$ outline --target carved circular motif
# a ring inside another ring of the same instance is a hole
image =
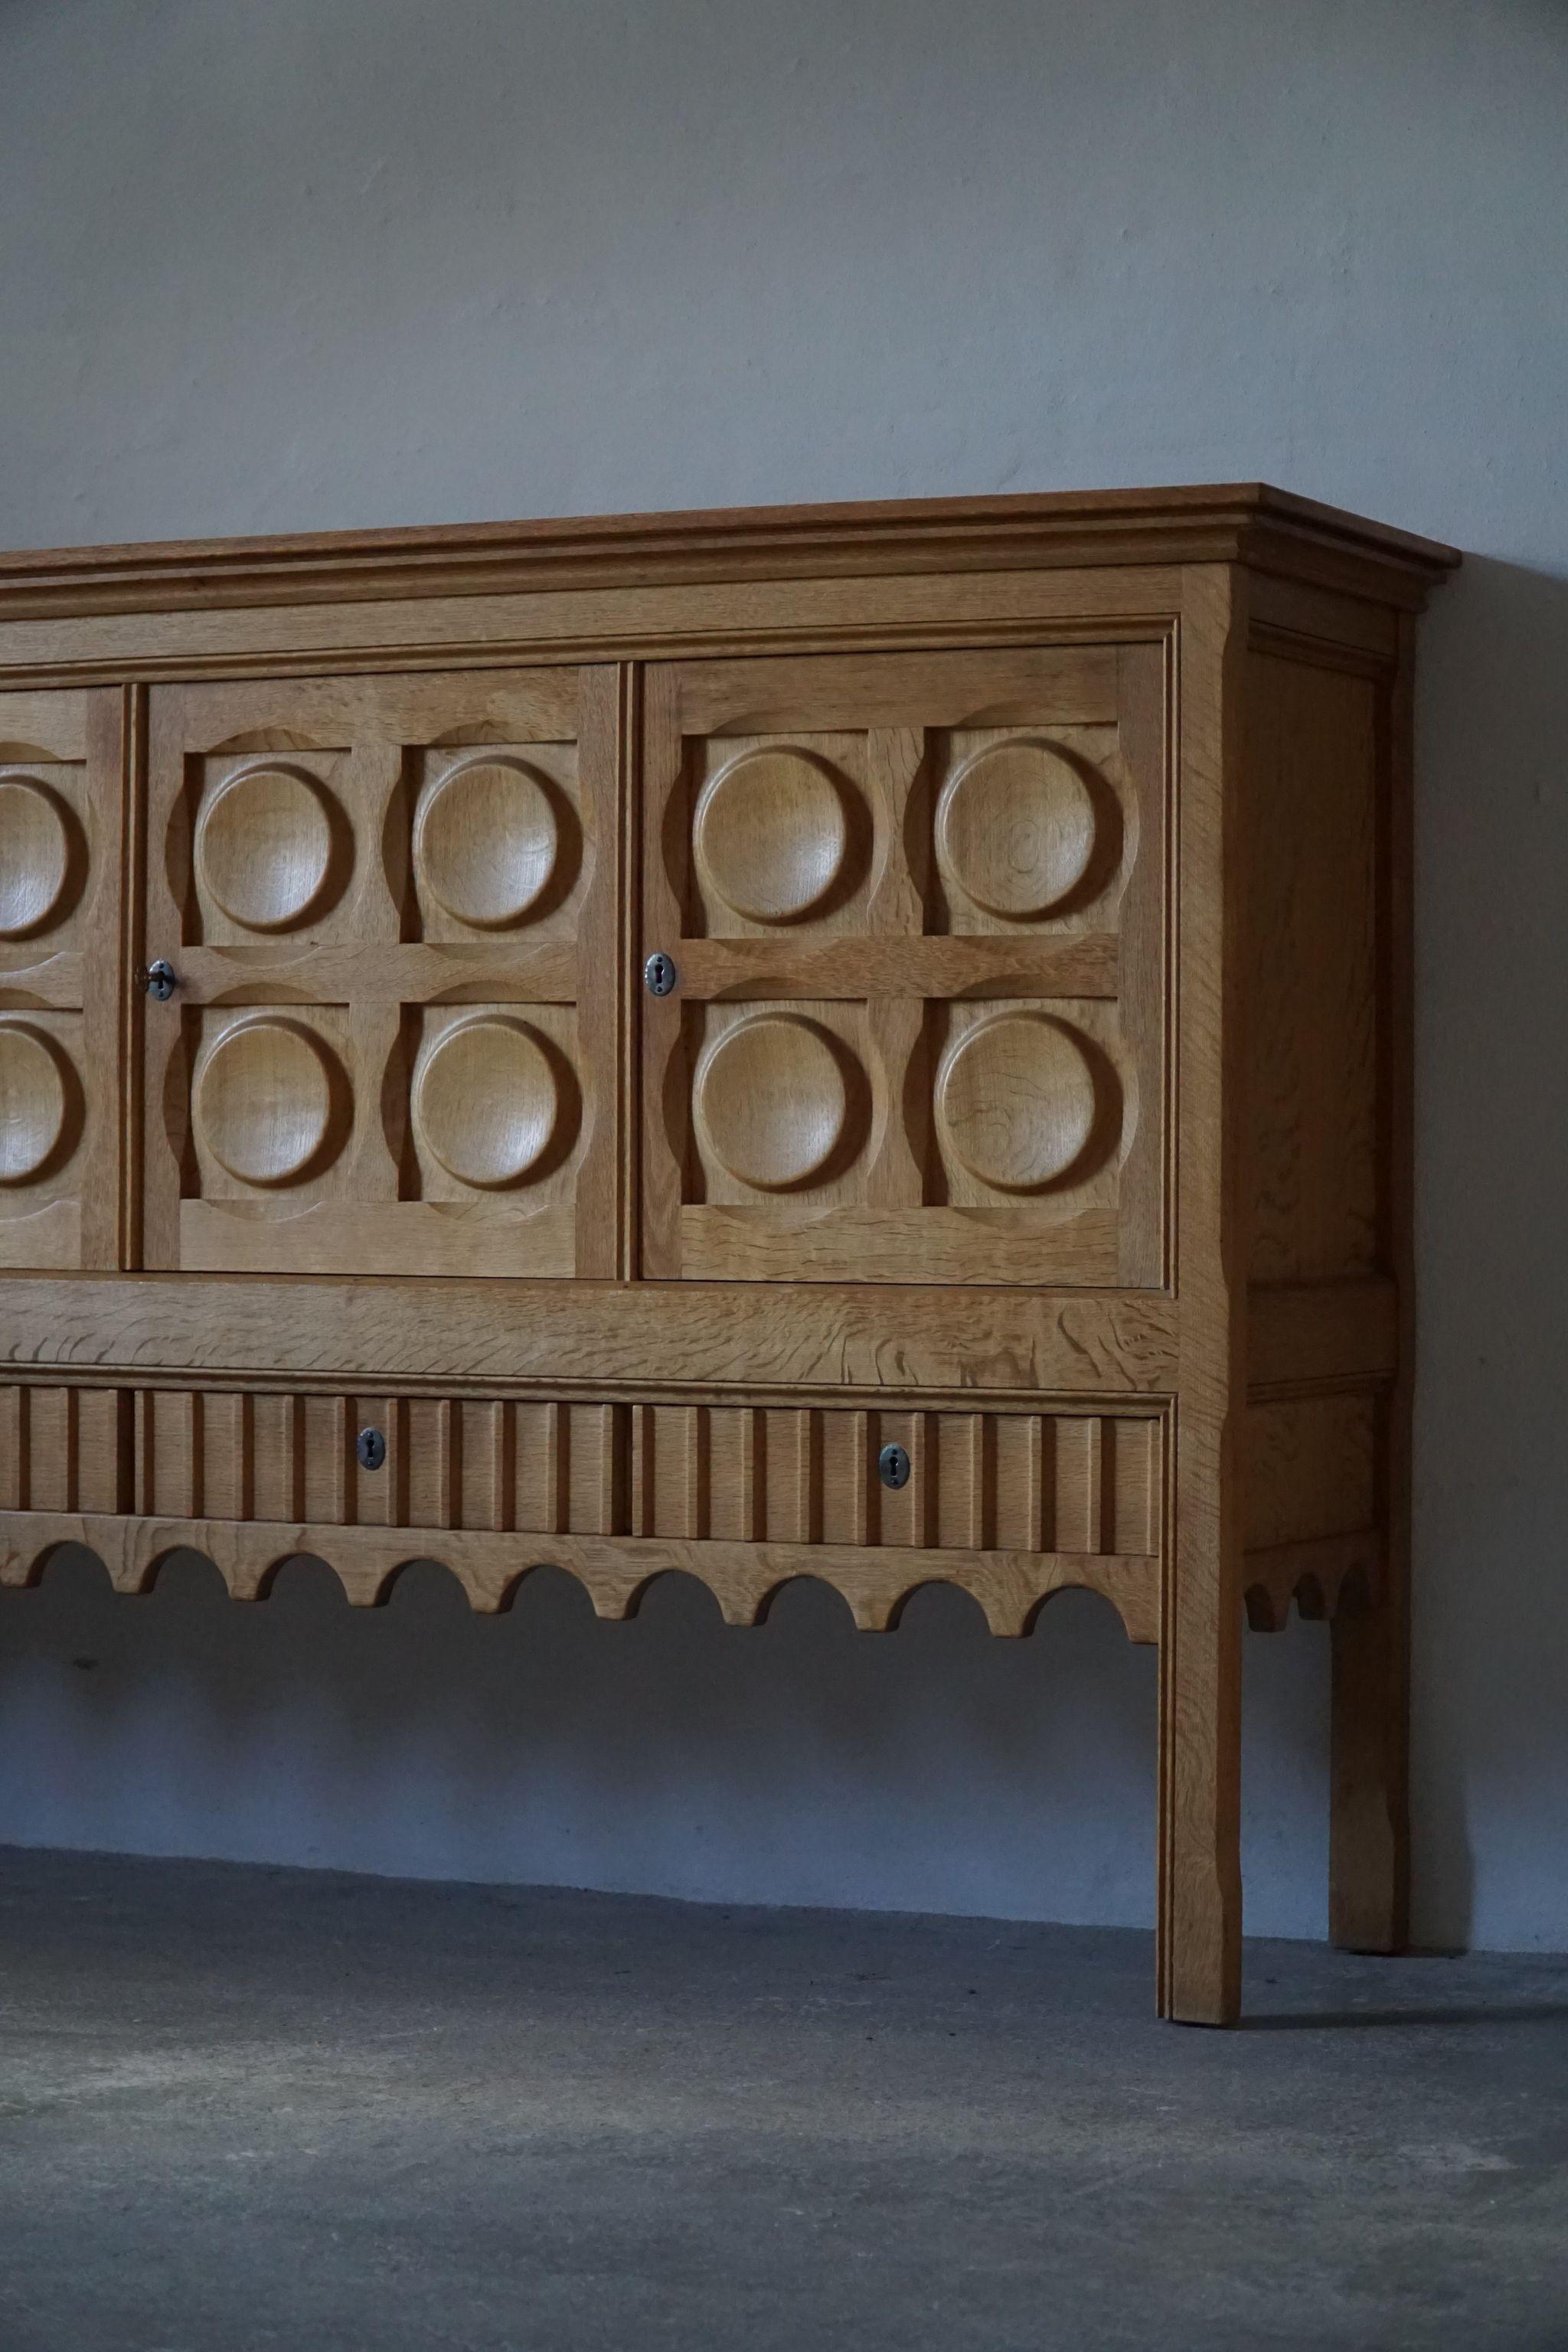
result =
[[[226,782],[203,808],[196,829],[195,854],[198,877],[205,891],[223,912],[247,929],[266,932],[296,928],[319,909],[333,877],[339,835],[346,839],[346,824],[334,825],[334,807],[320,782],[301,770],[269,764],[244,770]]]
[[[41,1033],[21,1023],[0,1022],[0,1185],[22,1184],[37,1175],[57,1150],[65,1130],[69,1109],[66,1076],[56,1050]]]
[[[61,910],[71,865],[69,832],[63,808],[47,786],[25,773],[0,773],[0,938],[18,938],[40,928]]]
[[[1081,1042],[1068,1025],[1043,1013],[1000,1013],[967,1032],[946,1056],[938,1078],[937,1105],[940,1124],[954,1155],[981,1181],[997,1190],[1022,1194],[1043,1190],[1069,1171],[1082,1156],[1096,1125],[1098,1104],[1094,1075]]]
[[[481,1189],[500,1189],[520,1182],[535,1169],[556,1138],[563,1114],[561,1087],[552,1061],[540,1034],[520,1019],[484,1014],[457,1024],[438,1041],[421,1066],[414,1089],[413,1112],[416,1132],[441,1165],[461,1182]]]
[[[225,1032],[201,1066],[195,1082],[194,1113],[197,1130],[214,1158],[232,1175],[249,1185],[272,1186],[298,1181],[318,1171],[334,1140],[341,1141],[345,1128],[346,1082],[328,1045],[309,1028],[292,1020],[269,1017],[246,1023]]]
[[[694,1081],[694,1109],[700,1135],[711,1158],[737,1180],[755,1189],[778,1192],[805,1187],[818,1178],[850,1139],[858,1113],[842,1053],[821,1026],[800,1014],[769,1013],[749,1017],[723,1032],[700,1057]]]
[[[556,867],[560,846],[555,812],[545,780],[520,761],[487,756],[455,765],[423,801],[416,824],[413,849],[420,878],[442,907],[465,924],[482,929],[500,928],[521,920],[547,889]]]
[[[694,848],[702,882],[733,911],[749,920],[777,924],[798,921],[818,908],[842,877],[850,843],[849,814],[839,778],[825,761],[796,747],[782,746],[746,751],[709,781],[699,800],[693,824]]]
[[[1045,743],[1026,739],[999,742],[979,751],[946,783],[939,805],[937,824],[940,850],[952,877],[973,903],[994,914],[1016,919],[1039,917],[1068,897],[1087,875],[1096,843],[1096,810],[1089,787],[1075,764]]]

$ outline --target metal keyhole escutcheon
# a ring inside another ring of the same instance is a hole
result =
[[[157,1002],[166,1002],[174,995],[177,983],[177,976],[167,960],[157,959],[149,965],[144,975],[144,983],[147,993]]]
[[[649,955],[645,964],[645,982],[651,994],[660,998],[667,996],[675,989],[679,975],[672,957],[663,951],[656,951]]]
[[[368,1470],[374,1471],[383,1466],[386,1457],[386,1443],[384,1433],[378,1429],[367,1426],[359,1432],[356,1445],[357,1458],[361,1465]]]
[[[910,1458],[906,1449],[894,1442],[884,1446],[878,1456],[879,1475],[885,1487],[895,1491],[908,1485],[911,1473]]]

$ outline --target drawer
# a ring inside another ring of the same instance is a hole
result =
[[[889,1624],[911,1590],[935,1580],[972,1591],[995,1631],[1024,1632],[1048,1593],[1075,1583],[1103,1592],[1138,1640],[1157,1638],[1164,1422],[1152,1412],[983,1411],[281,1393],[229,1390],[68,1388],[38,1384],[0,1390],[0,1512],[5,1516],[7,1579],[26,1581],[48,1543],[79,1534],[134,1588],[181,1544],[210,1552],[237,1591],[258,1592],[278,1562],[304,1549],[328,1559],[355,1599],[376,1599],[403,1561],[430,1556],[450,1564],[479,1607],[500,1607],[531,1565],[554,1561],[578,1574],[607,1614],[629,1611],[653,1575],[678,1569],[709,1582],[731,1619],[752,1622],[782,1583],[805,1573],[834,1584],[863,1625]]]

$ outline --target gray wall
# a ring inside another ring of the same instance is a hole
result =
[[[589,0],[6,0],[0,17],[0,541],[20,544],[755,501],[1260,477],[1463,543],[1474,558],[1428,623],[1420,713],[1420,1378],[1416,1710],[1419,1926],[1432,1940],[1568,1946],[1568,1482],[1564,1288],[1568,662],[1568,7],[1412,0],[969,1],[661,0],[637,8]],[[561,1580],[537,1579],[509,1620],[473,1620],[438,1570],[416,1570],[387,1612],[352,1615],[320,1568],[299,1567],[267,1607],[232,1611],[194,1562],[143,1602],[117,1604],[84,1560],[0,1602],[0,1838],[817,1902],[867,1902],[1124,1922],[1151,1914],[1153,1669],[1097,1603],[1068,1596],[1026,1644],[991,1643],[953,1595],[926,1594],[897,1637],[856,1637],[831,1595],[798,1588],[765,1629],[727,1633],[694,1587],[658,1588],[640,1622],[603,1627]],[[1310,1935],[1323,1923],[1324,1637],[1297,1626],[1247,1652],[1249,1925]]]

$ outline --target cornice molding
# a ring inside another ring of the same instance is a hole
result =
[[[610,587],[653,587],[690,583],[1227,562],[1412,607],[1461,560],[1457,550],[1258,483],[1094,492],[729,509],[84,548],[0,554],[0,620]]]

